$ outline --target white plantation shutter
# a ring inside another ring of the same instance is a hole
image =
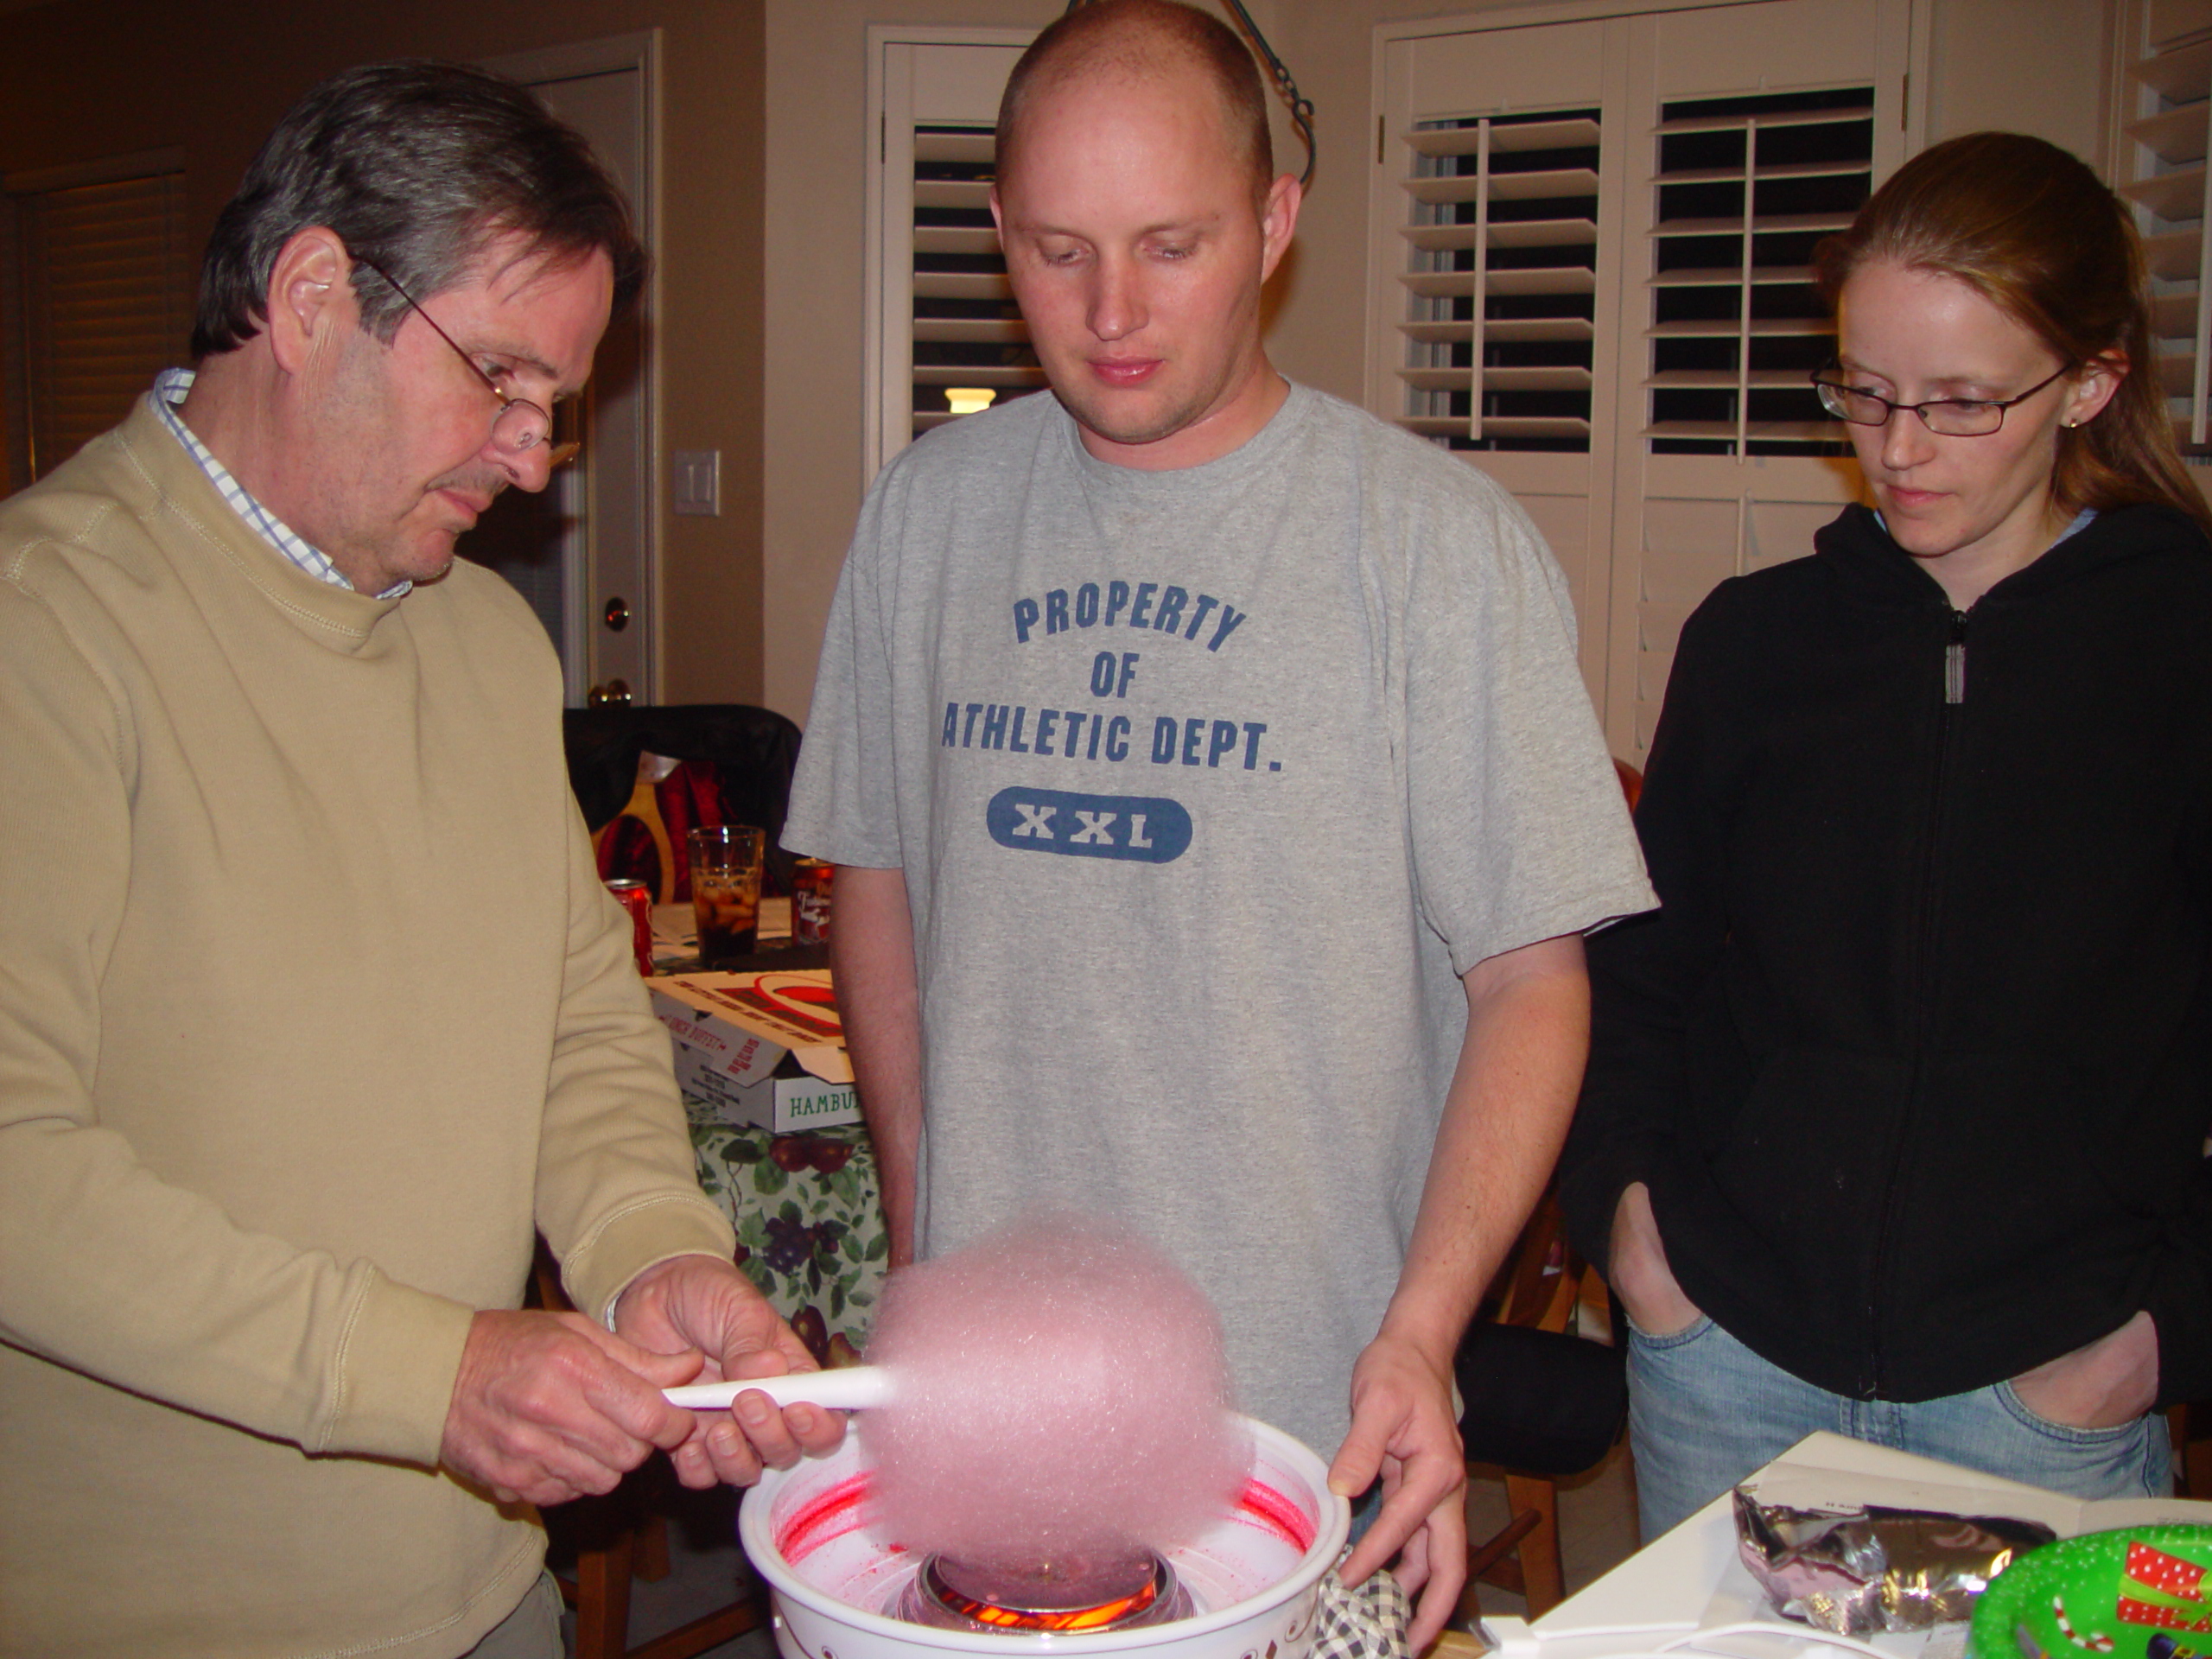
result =
[[[1857,488],[1842,429],[1824,416],[1807,378],[1833,352],[1829,327],[1807,268],[1814,244],[1847,222],[1878,177],[1902,161],[1909,15],[1905,0],[1766,0],[1703,5],[1659,2],[1547,22],[1500,22],[1493,15],[1388,25],[1378,29],[1380,103],[1370,200],[1370,408],[1479,465],[1515,493],[1544,532],[1570,580],[1580,622],[1582,668],[1617,753],[1639,760],[1648,746],[1681,621],[1721,577],[1810,550],[1810,536]]]
[[[18,452],[32,479],[51,471],[89,439],[119,422],[161,369],[184,362],[189,336],[194,271],[184,239],[181,173],[170,172],[42,189],[10,189],[19,315],[10,365],[28,442]]]
[[[1591,434],[1592,315],[1596,286],[1599,114],[1591,110],[1489,116],[1421,124],[1406,137],[1413,170],[1406,180],[1404,364],[1396,372],[1408,391],[1402,424],[1457,449],[1588,454]]]
[[[2202,280],[2208,264],[2205,229],[2212,221],[2212,170],[2207,168],[2208,110],[2212,110],[2212,6],[2178,0],[2131,0],[2120,10],[2122,141],[2115,166],[2119,192],[2134,205],[2152,281],[2158,365],[2180,442],[2186,451],[2212,453],[2208,376],[2212,374],[2212,285]]]
[[[900,31],[881,27],[871,30],[871,110],[878,139],[868,175],[870,327],[867,356],[873,410],[863,456],[868,478],[915,436],[956,416],[946,395],[955,389],[988,390],[998,402],[1039,390],[1045,384],[1007,283],[988,208],[997,104],[1005,79],[1029,36],[1001,30]]]
[[[936,125],[917,128],[913,135],[912,296],[911,433],[916,434],[958,417],[949,407],[947,394],[951,388],[987,388],[1001,401],[1042,388],[1045,380],[1014,299],[988,206],[995,158],[992,131]]]
[[[1603,524],[1609,517],[1618,429],[1611,397],[1618,374],[1618,207],[1622,111],[1607,75],[1608,19],[1504,28],[1478,17],[1379,29],[1381,87],[1370,200],[1369,408],[1479,465],[1516,496],[1560,558],[1584,623],[1584,669],[1594,685],[1603,672],[1603,637],[1586,625],[1603,613]]]
[[[1653,454],[1849,454],[1840,427],[1822,410],[1807,378],[1833,355],[1833,327],[1810,280],[1808,261],[1821,237],[1845,228],[1872,191],[1872,88],[1862,86],[1821,92],[1679,101],[1663,105],[1656,130],[1658,214],[1650,233],[1648,436]]]

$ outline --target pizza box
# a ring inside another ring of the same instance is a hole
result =
[[[731,973],[699,971],[658,976],[646,980],[655,1011],[671,1034],[677,1080],[685,1093],[709,1104],[723,1122],[758,1124],[778,1133],[861,1122],[842,1027],[827,969],[772,969]]]

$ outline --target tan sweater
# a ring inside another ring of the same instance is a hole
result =
[[[143,403],[128,421],[0,512],[0,1655],[456,1655],[512,1609],[540,1567],[542,1532],[433,1467],[471,1310],[518,1305],[538,1226],[563,1261],[570,1296],[594,1317],[645,1266],[679,1253],[731,1253],[731,1231],[696,1187],[665,1045],[630,961],[626,920],[598,884],[562,763],[559,674],[540,625],[501,580],[470,564],[397,601],[318,583],[257,539]]]

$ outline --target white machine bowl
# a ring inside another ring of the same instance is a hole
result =
[[[1245,1420],[1255,1451],[1252,1471],[1237,1504],[1192,1542],[1168,1552],[1166,1558],[1198,1610],[1192,1616],[1147,1626],[1099,1632],[966,1630],[938,1628],[886,1616],[922,1564],[916,1555],[887,1544],[870,1529],[869,1478],[861,1448],[865,1421],[857,1418],[841,1448],[830,1457],[768,1472],[742,1504],[738,1529],[746,1554],[771,1586],[776,1639],[783,1659],[938,1659],[946,1652],[1016,1659],[1143,1651],[1148,1659],[1305,1659],[1313,1646],[1319,1582],[1343,1551],[1351,1522],[1349,1504],[1326,1490],[1326,1465],[1308,1448],[1279,1430]]]

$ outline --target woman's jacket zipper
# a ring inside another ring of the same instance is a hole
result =
[[[1943,654],[1942,695],[1914,919],[1915,931],[1904,1014],[1910,1037],[1910,1056],[1901,1102],[1891,1122],[1879,1222],[1867,1289],[1868,1344],[1861,1370],[1861,1397],[1878,1398],[1885,1380],[1883,1363],[1884,1335],[1878,1321],[1889,1274],[1901,1167],[1910,1124],[1916,1114],[1923,1084],[1929,1019],[1938,975],[1937,946],[1942,898],[1941,855],[1950,791],[1955,732],[1966,696],[1969,613],[1953,607]]]

